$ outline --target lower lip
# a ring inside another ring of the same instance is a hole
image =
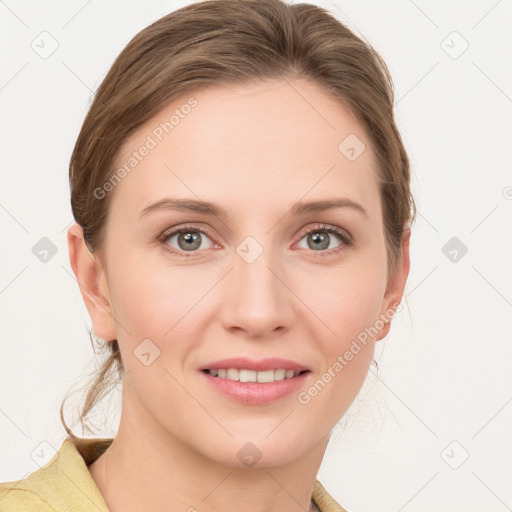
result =
[[[270,403],[278,400],[298,390],[304,383],[311,372],[305,372],[295,377],[269,383],[245,382],[236,381],[225,378],[215,377],[206,372],[202,371],[200,372],[215,389],[235,400],[244,404],[259,405]]]

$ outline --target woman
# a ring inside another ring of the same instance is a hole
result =
[[[309,4],[289,5],[278,0],[209,0],[178,9],[140,32],[122,51],[99,88],[79,134],[70,163],[71,206],[76,223],[68,231],[70,260],[97,336],[108,344],[111,354],[99,372],[84,405],[82,420],[104,391],[110,371],[119,371],[123,386],[121,422],[115,439],[79,439],[62,420],[69,436],[55,456],[44,467],[20,481],[3,483],[0,492],[0,510],[93,510],[129,512],[143,510],[223,510],[236,507],[251,512],[319,510],[323,512],[343,510],[316,478],[331,432],[360,390],[373,356],[375,343],[387,335],[409,273],[409,240],[415,205],[409,189],[409,162],[393,117],[393,87],[387,68],[377,53],[326,11]]]

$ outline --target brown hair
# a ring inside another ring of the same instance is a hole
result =
[[[69,173],[72,211],[76,221],[82,228],[89,249],[101,256],[112,192],[99,201],[95,193],[114,173],[122,144],[145,122],[153,117],[178,96],[215,85],[250,83],[262,79],[304,78],[314,81],[337,98],[354,114],[365,130],[377,159],[389,274],[393,274],[399,261],[404,228],[414,220],[416,210],[410,188],[409,161],[394,119],[394,86],[386,64],[375,50],[323,8],[309,4],[287,4],[280,0],[207,0],[188,5],[161,18],[137,34],[121,52],[98,89],[80,132],[70,160]],[[109,353],[90,386],[79,419],[84,429],[84,419],[123,368],[117,340],[109,340],[107,344]],[[69,435],[74,438],[63,417],[61,405],[61,420]]]

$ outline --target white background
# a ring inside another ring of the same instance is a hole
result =
[[[449,511],[504,511],[512,508],[512,456],[511,315],[512,299],[510,222],[512,207],[511,142],[512,78],[510,47],[512,1],[381,1],[311,2],[325,7],[374,45],[389,66],[395,82],[397,120],[413,164],[413,187],[420,212],[412,236],[412,265],[404,308],[394,321],[391,333],[378,347],[379,374],[371,376],[349,414],[347,428],[334,434],[317,477],[331,493],[350,512]],[[34,471],[58,449],[65,435],[57,412],[66,393],[84,384],[95,365],[87,330],[91,324],[69,264],[66,231],[73,219],[69,202],[68,161],[93,92],[120,51],[137,32],[161,16],[188,3],[164,1],[51,1],[0,2],[0,57],[1,157],[0,222],[2,237],[0,288],[1,345],[0,374],[0,481],[19,479]],[[44,60],[30,46],[46,30],[59,44],[55,52]],[[31,251],[40,238],[47,237],[57,246],[57,254],[44,264]],[[441,250],[453,236],[467,245],[468,253],[453,263]],[[73,397],[66,408],[68,423],[72,413]],[[98,431],[97,436],[113,436],[113,430]],[[37,464],[34,449],[45,455]],[[113,411],[120,397],[112,395]]]

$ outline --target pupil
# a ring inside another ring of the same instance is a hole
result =
[[[319,232],[317,232],[311,235],[312,240],[313,238],[313,246],[309,248],[320,248],[324,249],[328,247],[329,243],[328,237],[324,236],[326,235],[319,234]]]
[[[185,233],[180,235],[180,241],[184,240],[186,242],[186,246],[185,250],[197,249],[200,245],[199,236],[198,234],[191,234],[191,232],[187,232]]]

